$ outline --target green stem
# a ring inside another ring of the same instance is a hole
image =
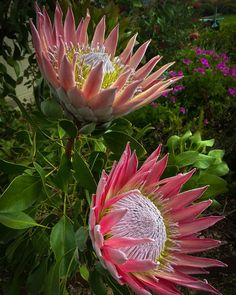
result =
[[[68,138],[67,145],[66,143],[65,153],[66,155],[70,160],[72,152],[74,145],[75,138]]]

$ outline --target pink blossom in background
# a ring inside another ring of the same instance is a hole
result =
[[[183,63],[187,65],[191,64],[193,62],[189,59],[183,59],[182,62]]]
[[[196,48],[195,51],[196,54],[199,55],[203,54],[205,52],[200,48]]]
[[[179,75],[174,71],[170,71],[169,74],[171,77],[177,77]]]
[[[210,67],[209,62],[206,58],[200,58],[200,61],[203,66],[207,68],[209,68]]]
[[[209,200],[195,203],[205,191],[207,187],[196,188],[188,191],[182,191],[182,186],[190,179],[194,172],[192,171],[167,178],[162,178],[168,159],[168,154],[158,160],[161,149],[160,145],[140,167],[135,152],[132,153],[128,144],[118,163],[114,163],[110,173],[103,172],[97,188],[96,194],[92,196],[89,224],[89,229],[93,247],[102,264],[119,284],[127,284],[136,294],[145,295],[157,294],[170,295],[182,295],[177,285],[204,291],[220,295],[220,292],[213,287],[206,281],[192,276],[196,274],[206,274],[205,267],[224,267],[224,263],[214,259],[198,257],[190,254],[207,250],[219,246],[221,242],[208,238],[204,238],[201,232],[223,218],[219,216],[209,216],[205,217],[199,216],[213,202]]]
[[[205,73],[205,68],[199,67],[197,68],[195,68],[194,71],[200,74],[204,75]]]
[[[223,53],[219,56],[226,62],[229,61],[229,56],[227,54]]]
[[[173,93],[180,92],[178,91],[182,91],[186,88],[182,85],[176,85],[175,87],[174,85],[173,92]]]
[[[183,114],[186,114],[187,111],[185,107],[182,106],[179,108],[179,112]]]
[[[236,68],[230,67],[229,69],[229,73],[232,78],[236,78]]]
[[[165,91],[161,94],[163,95],[161,96],[168,97],[169,93],[169,91]]]
[[[226,64],[225,62],[222,62],[218,64],[217,63],[216,67],[218,70],[222,72],[224,76],[226,76],[230,73],[230,69]]]
[[[206,117],[204,120],[204,125],[208,125],[209,123],[208,119]]]
[[[232,87],[228,89],[228,92],[230,96],[235,96],[236,94],[236,88],[232,88]]]

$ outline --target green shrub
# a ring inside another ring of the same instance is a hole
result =
[[[197,41],[197,45],[204,48],[209,49],[214,49],[214,50],[223,52],[229,55],[234,63],[235,61],[236,63],[236,24],[234,23],[228,23],[230,24],[222,25],[220,30],[219,31],[215,31],[209,30],[201,34],[199,39]]]

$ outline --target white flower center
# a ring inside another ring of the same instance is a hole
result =
[[[101,62],[103,62],[103,72],[106,73],[112,73],[115,69],[112,63],[108,54],[103,52],[90,52],[92,53],[84,54],[82,55],[81,59],[85,61],[86,64],[91,66],[93,68],[98,64]]]
[[[128,210],[124,217],[114,226],[113,226],[111,231],[112,235],[117,237],[144,238],[150,238],[154,240],[154,242],[147,243],[131,247],[127,247],[122,249],[129,259],[150,259],[157,262],[162,250],[164,249],[167,238],[166,228],[162,217],[160,212],[154,204],[154,203],[140,193],[133,193],[126,197],[123,198],[114,205],[112,209],[122,209],[127,208]]]

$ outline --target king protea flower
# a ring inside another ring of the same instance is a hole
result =
[[[207,273],[203,268],[225,266],[225,264],[217,260],[193,256],[189,254],[207,250],[220,245],[220,241],[207,238],[199,237],[199,232],[211,226],[223,218],[218,216],[198,217],[211,203],[211,199],[193,204],[205,191],[207,187],[202,187],[188,191],[180,192],[183,184],[189,180],[194,171],[164,179],[160,179],[167,163],[168,155],[164,156],[161,160],[157,161],[161,149],[160,146],[153,152],[138,170],[138,162],[135,152],[131,152],[128,144],[118,164],[114,163],[110,173],[103,172],[95,194],[92,199],[89,225],[91,239],[96,253],[102,264],[120,284],[127,284],[136,294],[149,295],[153,292],[165,295],[177,295],[182,293],[175,287],[178,285],[219,294],[221,293],[205,281],[190,276],[194,274],[203,274]]]
[[[54,24],[53,26],[45,8],[41,11],[36,5],[37,17],[37,22],[36,26],[30,21],[34,47],[36,52],[36,57],[41,71],[44,77],[57,95],[62,106],[72,115],[75,120],[82,122],[106,122],[140,108],[145,105],[151,102],[161,95],[168,86],[180,78],[165,79],[162,74],[174,63],[168,63],[156,71],[150,74],[161,58],[158,54],[143,66],[137,69],[148,47],[150,40],[142,44],[133,54],[133,49],[135,45],[137,34],[131,38],[123,52],[118,56],[116,56],[116,50],[119,30],[118,25],[111,31],[107,38],[105,38],[105,17],[102,18],[95,29],[91,42],[88,39],[87,30],[90,19],[89,13],[80,22],[77,28],[75,26],[74,15],[71,7],[69,7],[63,24],[63,13],[58,3],[55,10]]]

